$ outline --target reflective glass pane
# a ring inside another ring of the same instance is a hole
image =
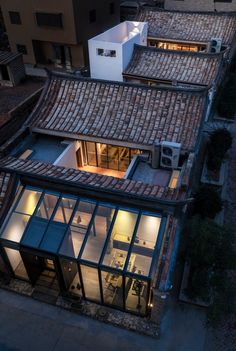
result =
[[[102,144],[98,143],[96,144],[97,150],[97,155],[98,163],[98,167],[107,168],[108,168],[107,151],[107,146],[106,144]]]
[[[84,250],[83,249],[82,259],[98,263],[100,258],[101,253],[112,221],[114,213],[114,208],[106,206],[102,206],[100,205],[97,210],[96,215],[93,222]]]
[[[125,282],[125,286],[126,310],[138,313],[142,315],[146,314],[146,307],[148,296],[148,285],[146,281],[135,279],[128,277],[126,277]]]
[[[81,269],[83,282],[85,293],[86,298],[92,300],[100,302],[101,298],[100,297],[100,289],[99,284],[98,273],[97,269],[83,265],[81,265]]]
[[[96,155],[95,143],[91,142],[86,142],[87,154],[87,159],[88,165],[93,166],[97,166]]]
[[[119,153],[119,148],[116,146],[108,145],[108,168],[116,170],[118,170]]]
[[[129,249],[133,234],[138,215],[139,214],[123,210],[119,210],[112,230],[112,234],[109,241],[103,261],[103,264],[112,267],[123,270],[126,260],[127,254]]]
[[[48,224],[48,221],[44,219],[36,217],[33,217],[28,226],[23,238],[21,242],[21,244],[32,247],[37,248],[39,245],[43,237],[43,236]]]
[[[75,213],[73,218],[72,223],[63,241],[60,251],[61,254],[71,257],[76,258],[78,257],[84,238],[87,232],[88,227],[96,204],[91,202],[80,201],[79,205]]]
[[[5,248],[5,252],[6,252],[8,258],[15,275],[20,278],[27,279],[27,280],[29,279],[23,262],[20,254],[18,250],[7,248]]]
[[[64,223],[68,223],[69,221],[75,206],[76,202],[76,200],[71,198],[62,197],[60,200],[60,202],[56,212],[54,216],[53,221],[61,222]]]
[[[64,259],[60,258],[60,261],[62,273],[66,289],[72,295],[78,296],[82,296],[82,291],[80,279],[78,271],[78,267],[77,263],[68,259]]]
[[[15,211],[27,214],[32,215],[38,203],[41,193],[42,192],[31,190],[25,189],[23,193]]]
[[[49,220],[57,203],[58,199],[58,196],[49,194],[46,193],[43,198],[37,210],[36,216]]]
[[[19,214],[17,213],[13,213],[10,218],[1,236],[3,238],[18,243],[20,242],[23,234],[25,230],[27,224],[31,216]]]
[[[130,149],[129,148],[121,147],[119,149],[119,169],[120,171],[124,171],[124,173],[127,169],[129,165],[130,161],[130,157],[129,153]]]
[[[40,248],[50,252],[56,253],[58,250],[65,233],[66,229],[67,229],[67,225],[60,223],[55,222],[51,222],[44,236],[43,240],[40,245]]]
[[[127,270],[134,273],[143,275],[148,276],[152,260],[153,253],[156,243],[159,231],[160,226],[161,218],[147,215],[142,215],[139,224],[135,239],[134,244],[132,248],[132,256],[131,254],[129,265]]]
[[[121,308],[123,308],[123,284],[122,275],[120,274],[110,272],[102,271],[102,279],[103,295],[104,303],[107,304],[115,306]]]

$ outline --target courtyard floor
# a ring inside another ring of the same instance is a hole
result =
[[[0,350],[3,351],[52,351],[56,350],[85,351],[116,351],[121,350],[128,351],[132,350],[139,351],[201,351],[204,349],[205,336],[206,331],[204,327],[205,315],[204,310],[186,305],[181,305],[171,302],[164,318],[161,338],[159,340],[144,336],[131,332],[82,316],[64,310],[11,292],[5,291],[0,289],[0,316],[1,320],[0,335]]]

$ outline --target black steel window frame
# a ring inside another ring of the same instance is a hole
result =
[[[35,12],[35,16],[36,24],[40,27],[49,27],[57,29],[63,29],[63,14],[61,13],[57,13],[39,12]]]
[[[146,310],[144,315],[148,314],[148,304],[150,300],[152,275],[151,275],[154,265],[158,258],[166,224],[166,218],[151,212],[141,210],[137,210],[124,206],[114,205],[108,202],[94,201],[86,198],[59,192],[50,191],[39,188],[24,185],[13,207],[9,210],[9,214],[1,229],[1,234],[4,231],[13,213],[18,213],[23,215],[27,214],[15,211],[25,190],[29,190],[41,192],[38,202],[27,224],[19,244],[3,238],[0,239],[0,247],[4,250],[4,247],[15,249],[20,252],[26,250],[33,252],[39,256],[46,257],[50,256],[54,258],[57,266],[57,271],[59,268],[59,279],[64,283],[64,278],[61,269],[61,265],[60,258],[77,263],[78,272],[81,284],[83,298],[90,301],[95,301],[86,298],[85,293],[83,279],[81,271],[81,265],[94,268],[97,270],[98,274],[100,297],[101,303],[108,306],[131,313],[139,315],[142,314],[137,312],[128,310],[126,306],[125,292],[126,286],[126,278],[129,277],[136,280],[141,280],[147,283],[147,293]],[[130,272],[127,271],[129,261],[142,215],[149,215],[153,217],[157,217],[161,219],[158,235],[152,256],[151,265],[147,276]],[[135,225],[127,254],[124,266],[122,270],[102,264],[117,216],[120,210],[126,210],[132,213],[137,213],[138,217],[137,217]],[[95,205],[86,233],[77,258],[73,258],[59,253],[64,239],[67,234],[72,221],[81,201],[93,202]],[[99,205],[105,205],[114,209],[115,210],[103,247],[98,264],[81,258],[88,239],[89,234],[95,218]],[[51,223],[63,197],[74,199],[76,202],[69,220],[66,229],[56,252],[52,252],[39,248],[49,225]],[[31,246],[23,245],[21,243],[30,224],[42,202],[45,194],[50,194],[58,197],[57,202],[51,215],[39,245],[35,248]],[[116,274],[122,276],[123,302],[123,308],[110,304],[106,304],[104,301],[102,279],[101,271]],[[3,259],[9,268],[11,265],[4,251]]]
[[[130,164],[132,160],[132,156],[131,154],[132,150],[139,150],[140,152],[144,152],[142,149],[126,147],[127,146],[121,146],[103,143],[91,142],[89,140],[89,143],[93,143],[95,147],[95,150],[96,166],[93,167],[96,167],[110,169],[118,171],[125,171],[121,169],[120,164],[120,148],[125,148],[129,150],[129,164]],[[109,165],[109,150],[108,152],[109,146],[117,148],[118,152],[118,168],[110,168]],[[103,144],[107,146],[106,149],[106,167],[101,167],[101,165],[99,165],[98,158],[98,151],[97,144]],[[86,156],[87,163],[89,166],[88,151],[87,141],[84,142],[85,146]],[[151,153],[147,150],[145,150],[145,152],[146,152]],[[127,166],[127,168],[126,171],[128,168]]]
[[[16,11],[9,11],[9,16],[11,24],[21,25],[22,23],[21,19],[20,12]]]

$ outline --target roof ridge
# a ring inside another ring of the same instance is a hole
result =
[[[192,15],[197,14],[213,16],[217,17],[218,16],[223,16],[236,17],[236,11],[227,12],[221,11],[213,12],[209,11],[197,11],[191,12],[193,11],[175,10],[169,10],[161,8],[148,6],[142,6],[142,4],[139,8],[139,11],[146,12],[146,11],[159,12],[171,13],[190,14]]]
[[[124,179],[101,175],[99,174],[95,174],[61,166],[58,166],[45,162],[33,160],[26,160],[20,159],[10,156],[1,159],[0,171],[26,176],[34,178],[40,178],[47,179],[52,181],[56,179],[59,183],[63,182],[63,184],[67,183],[71,185],[71,186],[87,188],[102,192],[106,191],[118,194],[133,196],[151,201],[165,201],[176,202],[183,201],[183,191],[180,195],[180,200],[178,200],[179,189],[174,189],[170,195],[167,187],[157,185],[153,185],[130,179]],[[45,175],[43,172],[43,166],[45,166]],[[141,185],[143,188],[142,192],[140,192]],[[82,178],[78,176],[82,174]],[[52,173],[54,169],[55,174]],[[41,169],[37,171],[39,167]]]
[[[55,77],[61,79],[78,81],[85,82],[91,82],[98,83],[106,85],[112,85],[125,86],[133,88],[140,88],[144,90],[155,90],[167,91],[184,92],[188,94],[196,93],[199,94],[206,93],[208,89],[205,87],[200,87],[197,89],[186,88],[171,86],[166,87],[162,86],[157,88],[158,87],[149,86],[141,84],[137,84],[126,82],[114,81],[98,79],[86,77],[80,77],[55,71],[50,71],[49,78],[51,80]]]

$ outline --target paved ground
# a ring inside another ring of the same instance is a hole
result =
[[[74,314],[53,306],[47,305],[26,297],[2,290],[0,290],[0,350],[3,351],[62,351],[66,350],[75,351],[88,351],[93,350],[114,351],[118,350],[127,351],[133,350],[138,351],[203,351],[204,347],[205,337],[204,321],[205,317],[204,311],[200,309],[196,309],[186,305],[176,305],[173,301],[170,305],[163,322],[163,331],[161,339],[157,340],[143,336],[104,324],[91,319]]]

